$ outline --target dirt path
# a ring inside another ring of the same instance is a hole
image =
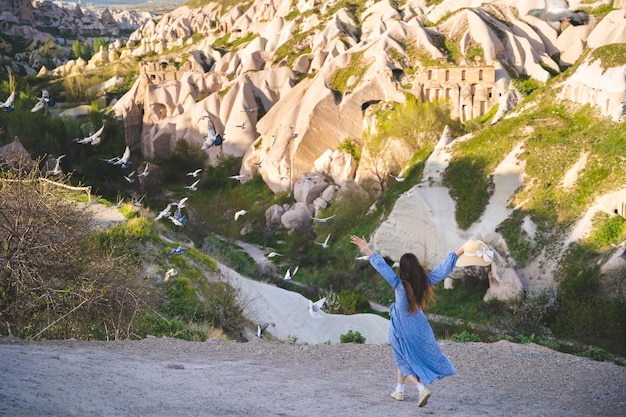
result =
[[[457,374],[430,385],[433,395],[425,408],[417,408],[415,389],[408,390],[404,403],[395,401],[389,395],[395,384],[395,374],[389,346],[344,344],[309,345],[257,340],[246,343],[226,342],[213,339],[206,342],[185,342],[180,340],[150,338],[139,341],[105,342],[51,341],[28,343],[12,338],[0,338],[0,415],[14,417],[29,416],[195,416],[353,416],[368,417],[422,415],[469,417],[485,416],[622,417],[626,415],[626,368],[557,352],[535,345],[520,345],[503,342],[491,344],[442,342],[441,346],[457,368]]]

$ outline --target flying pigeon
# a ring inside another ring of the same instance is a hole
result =
[[[142,202],[145,197],[145,195],[143,196],[138,200],[134,201],[133,204],[134,205],[137,207],[141,207],[142,206]]]
[[[160,212],[159,213],[155,218],[154,220],[155,222],[161,219],[162,218],[169,218],[171,214],[171,210],[170,212],[172,205],[168,203],[167,207]]]
[[[109,159],[101,159],[101,161],[107,162],[109,164],[115,164],[120,158],[116,156]]]
[[[189,248],[180,245],[176,248],[171,248],[168,252],[168,256],[175,255],[182,255],[185,251],[189,249]]]
[[[558,32],[560,33],[562,23],[568,22],[575,26],[584,25],[589,24],[589,17],[588,13],[582,10],[577,10],[573,11],[569,9],[569,3],[565,0],[544,0],[545,7],[542,9],[530,9],[527,14],[545,21]]]
[[[397,176],[390,174],[388,174],[392,177],[398,182],[402,182],[406,179],[402,177],[398,175],[399,176]]]
[[[263,160],[262,158],[260,161],[253,163],[259,168],[260,168]]]
[[[177,209],[173,216],[169,216],[169,218],[176,226],[180,227],[184,227],[186,224],[187,220],[187,216],[183,215],[182,214],[180,210],[181,209]]]
[[[243,209],[238,211],[234,214],[234,218],[236,222],[237,221],[239,217],[244,215],[248,213],[248,211]]]
[[[137,174],[137,177],[147,177],[149,173],[149,167],[150,163],[148,162],[147,161],[142,172]]]
[[[305,174],[304,173],[304,178],[309,181],[312,181],[315,177],[316,179],[317,175]]]
[[[256,111],[258,109],[257,107],[251,108],[245,107],[244,105],[244,110],[241,111],[243,112],[247,112],[251,113]]]
[[[259,324],[257,324],[257,336],[258,338],[262,338],[264,337],[264,333],[267,328],[269,325],[270,324],[266,322],[261,325]]]
[[[166,272],[164,278],[164,282],[166,282],[168,281],[170,277],[178,275],[177,274],[177,270],[173,268],[171,268],[167,271]]]
[[[118,199],[118,200],[115,206],[117,208],[121,208],[124,198],[123,196],[122,198]]]
[[[60,162],[63,157],[65,157],[65,155],[60,155],[56,160],[55,166],[53,170],[51,172],[52,175],[59,175],[63,173],[63,172],[60,166]],[[51,159],[54,159],[52,156]]]
[[[185,207],[186,207],[186,202],[188,199],[188,197],[184,197],[178,202],[172,202],[171,205],[177,207],[179,210]]]
[[[321,242],[314,242],[317,244],[321,245],[324,249],[329,247],[328,242],[329,239],[331,235],[330,232],[327,237],[323,243]]]
[[[197,186],[200,180],[196,180],[196,181],[191,184],[192,185],[185,186],[185,188],[190,190],[191,191],[195,191],[197,190]]]
[[[269,258],[271,258],[277,256],[283,256],[283,255],[277,252],[271,251],[273,252],[268,253],[267,256]]]
[[[13,102],[15,97],[15,91],[14,89],[5,102],[0,103],[0,109],[2,109],[6,112],[10,112],[10,111],[14,110]]]
[[[125,169],[130,167],[131,166],[130,157],[130,150],[128,146],[127,145],[124,153],[122,157],[117,159],[116,161],[111,164],[115,165],[120,165]]]
[[[197,177],[202,170],[203,169],[195,169],[197,170],[187,173],[187,176]]]
[[[323,218],[311,217],[311,219],[320,223],[324,223],[336,216],[336,214],[334,214],[328,217]]]
[[[359,256],[354,259],[358,260],[369,260],[369,256],[365,255],[361,256]]]
[[[124,177],[129,183],[133,183],[135,182],[135,178],[132,177],[135,176],[135,171],[132,171],[131,173],[126,176],[125,174]]]
[[[246,121],[245,120],[242,124],[238,125],[235,126],[238,127],[242,129],[246,129],[245,128]]]
[[[212,121],[208,115],[204,115],[201,119],[208,118],[208,132],[207,136],[204,136],[204,142],[201,147],[201,150],[205,150],[213,146],[220,146],[223,142],[223,134],[218,134]]]
[[[42,96],[38,98],[38,102],[35,105],[31,110],[31,112],[36,112],[40,110],[45,107],[53,107],[55,104],[55,100],[51,97],[50,96],[48,91],[44,89],[43,91],[42,89]]]
[[[230,178],[238,180],[243,180],[241,179],[245,178],[245,175],[239,174],[238,175],[234,175],[229,177]]]
[[[74,137],[73,142],[80,144],[90,144],[94,146],[97,145],[101,142],[101,133],[102,135],[104,128],[104,124],[98,131],[83,138],[75,138]]]
[[[294,275],[295,275],[299,268],[299,266],[294,266],[296,267],[290,267],[286,272],[284,278],[285,281],[291,281]]]
[[[309,304],[309,314],[314,318],[321,318],[320,312],[326,300],[326,298],[325,297],[315,302],[310,301],[312,300],[308,300]]]

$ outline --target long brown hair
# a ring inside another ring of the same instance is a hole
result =
[[[409,308],[409,312],[413,313],[433,302],[435,298],[433,290],[428,279],[427,273],[414,254],[410,253],[406,253],[400,258],[399,271],[399,276],[404,286],[407,296]]]

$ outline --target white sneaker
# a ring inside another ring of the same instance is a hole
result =
[[[421,407],[425,406],[427,403],[431,395],[431,393],[426,387],[419,395],[418,406]]]
[[[391,393],[391,397],[399,401],[403,401],[404,399],[404,393],[402,392],[395,391]]]

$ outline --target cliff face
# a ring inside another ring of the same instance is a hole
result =
[[[20,22],[32,22],[34,21],[31,3],[31,1],[27,0],[0,0],[0,13],[8,13],[12,15]]]

